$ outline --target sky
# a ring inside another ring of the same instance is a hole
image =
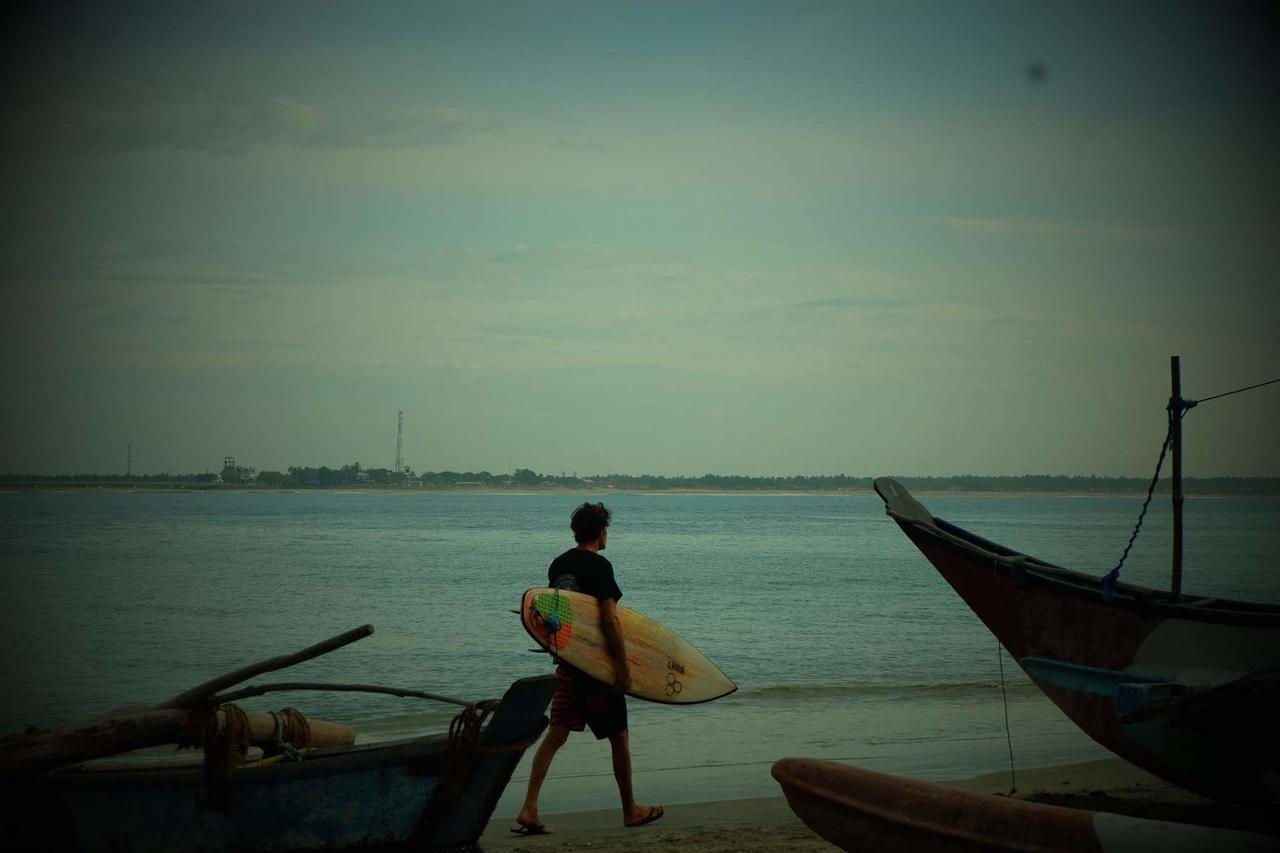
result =
[[[259,470],[301,465],[391,467],[398,411],[404,411],[404,461],[416,470],[690,474],[1082,474],[1150,476],[1164,436],[1170,355],[1182,356],[1184,396],[1196,399],[1280,377],[1280,71],[1275,4],[998,2],[950,3],[715,2],[198,3],[6,6],[0,181],[1,472],[123,472],[130,445],[135,473],[220,470],[225,454]],[[1185,418],[1185,474],[1280,476],[1280,385],[1205,403]]]

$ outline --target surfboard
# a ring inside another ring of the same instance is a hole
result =
[[[672,630],[634,610],[618,605],[617,609],[622,629],[632,681],[630,696],[662,704],[695,704],[713,700],[734,692],[738,686],[703,654]],[[532,638],[543,648],[589,675],[607,684],[613,684],[615,668],[601,629],[598,601],[592,596],[574,591],[535,587],[524,593],[520,612],[523,626]]]

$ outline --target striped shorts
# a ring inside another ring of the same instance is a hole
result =
[[[573,731],[583,731],[588,725],[597,739],[603,739],[626,730],[628,726],[625,696],[614,693],[612,687],[561,663],[554,672],[559,686],[551,702],[550,725],[563,726]]]

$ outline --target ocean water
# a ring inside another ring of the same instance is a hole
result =
[[[777,794],[768,766],[784,754],[828,757],[931,779],[962,776],[1008,767],[1001,665],[1015,762],[1023,767],[1106,757],[1043,697],[890,519],[876,495],[514,494],[343,492],[159,492],[96,490],[0,492],[0,733],[72,721],[129,702],[159,702],[214,675],[373,622],[375,635],[318,660],[261,679],[376,683],[471,699],[497,697],[513,679],[550,670],[511,612],[524,589],[543,584],[548,561],[572,544],[567,516],[582,499],[604,499],[615,511],[608,550],[627,604],[676,629],[735,679],[740,691],[715,703],[681,708],[629,701],[635,782],[641,800],[666,803]],[[1119,558],[1140,506],[1141,498],[929,495],[921,499],[935,514],[1001,543],[1070,568],[1102,574]],[[1184,588],[1189,592],[1280,602],[1280,500],[1196,498],[1187,500]],[[260,710],[294,704],[310,715],[352,723],[364,742],[442,730],[456,709],[417,700],[352,694],[277,694],[245,702]],[[546,812],[616,805],[607,744],[576,734],[557,758],[542,797]],[[1163,503],[1154,505],[1122,577],[1148,586],[1168,585],[1170,516]],[[495,814],[514,814],[523,791],[528,755]]]

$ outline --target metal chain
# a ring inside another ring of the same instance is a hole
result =
[[[1116,566],[1103,577],[1101,584],[1104,600],[1109,601],[1113,600],[1115,595],[1115,587],[1120,571],[1126,560],[1141,528],[1155,490],[1163,463],[1172,440],[1175,417],[1180,420],[1191,406],[1186,405],[1188,401],[1179,400],[1175,401],[1171,400],[1168,409],[1170,415],[1168,429],[1160,453],[1156,468],[1134,529]],[[1176,404],[1179,410],[1175,416],[1173,411]]]
[[[1229,396],[1280,382],[1280,378],[1218,394],[1198,400],[1187,399],[1171,400],[1167,407],[1169,414],[1169,427],[1162,447],[1157,465],[1137,522],[1119,561],[1115,567],[1103,577],[1101,585],[1105,601],[1114,600],[1115,587],[1121,567],[1123,566],[1140,530],[1155,489],[1163,462],[1172,439],[1175,417],[1179,420],[1191,409],[1204,402]],[[1175,407],[1179,410],[1174,414]]]

